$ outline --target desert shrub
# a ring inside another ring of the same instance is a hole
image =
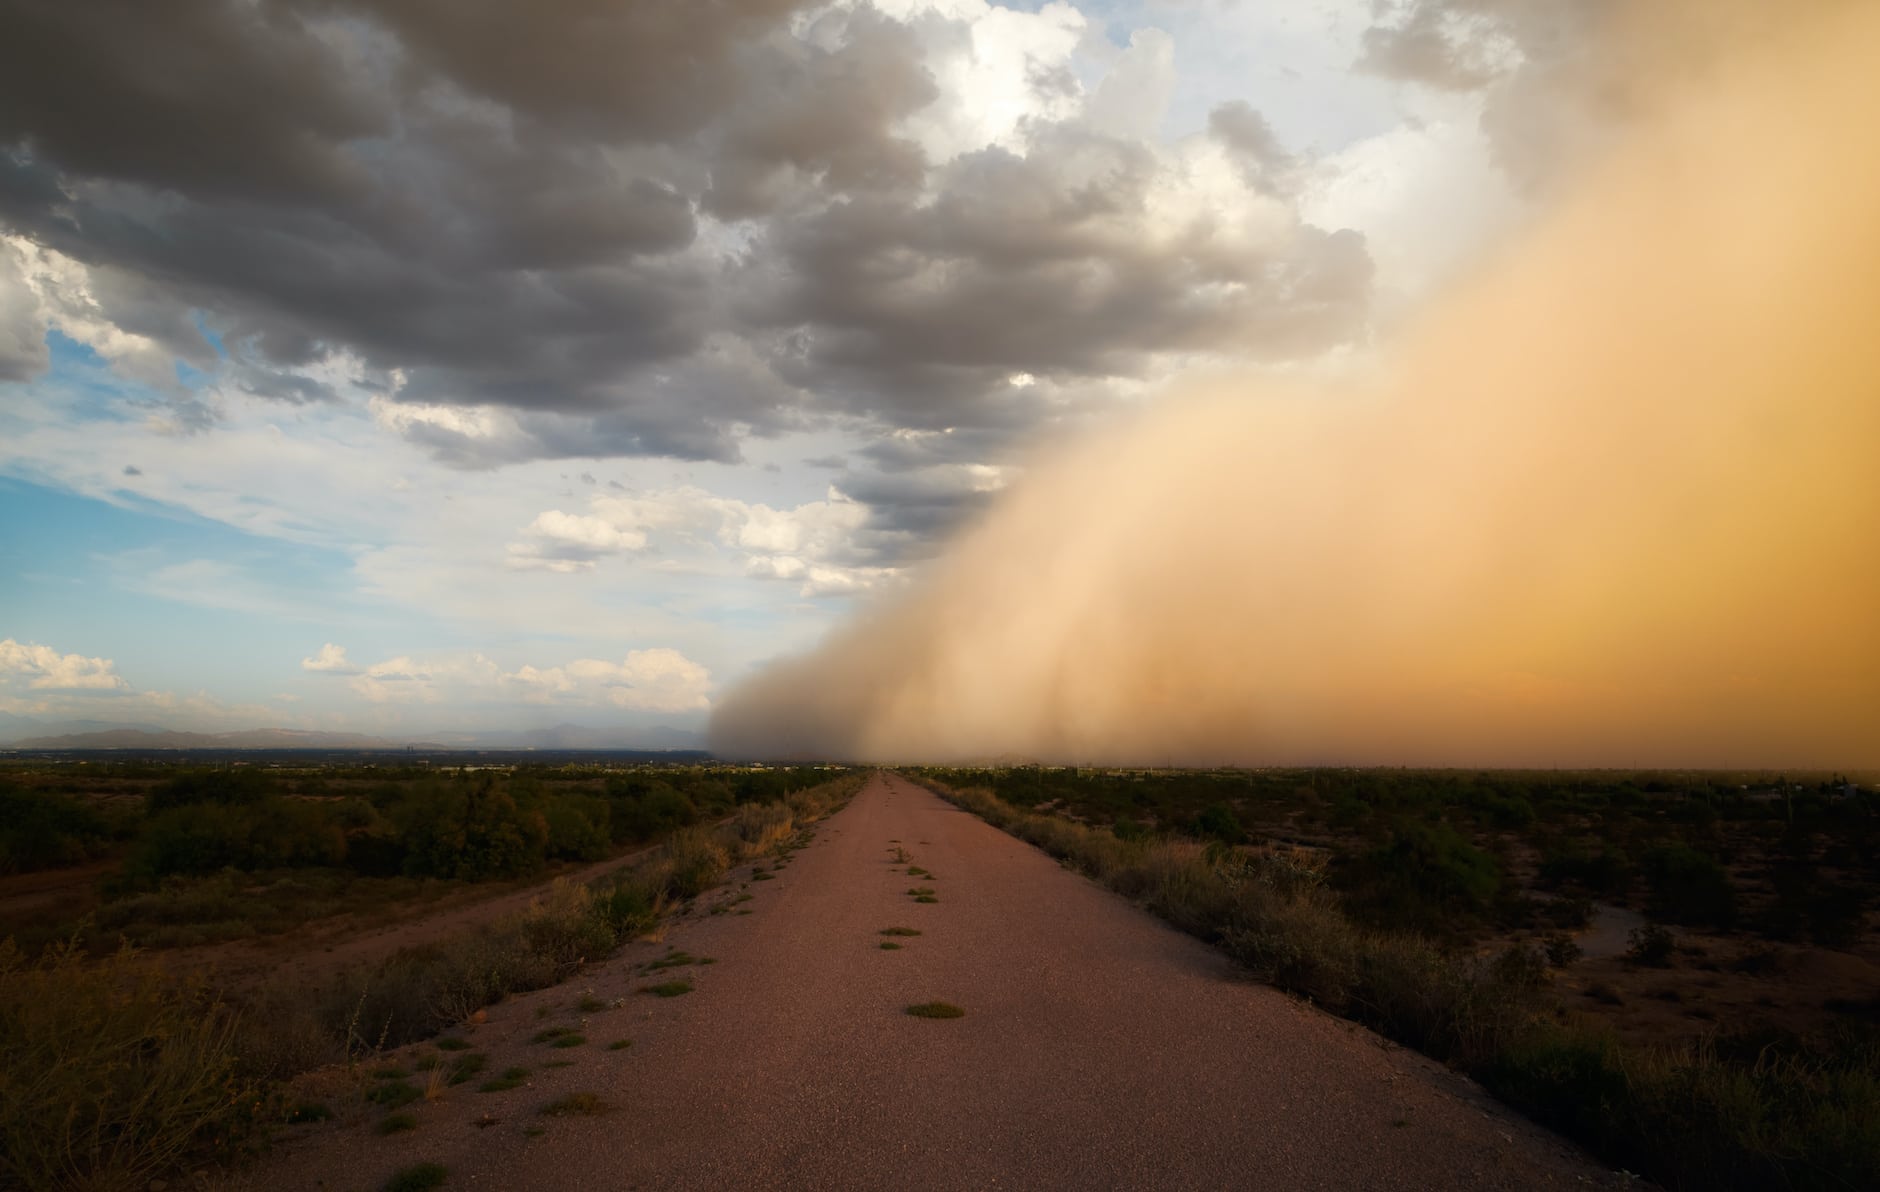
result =
[[[253,1088],[236,1074],[233,1014],[196,981],[176,978],[128,949],[94,963],[73,946],[52,947],[30,964],[10,941],[0,941],[0,1185],[33,1189],[143,1186],[192,1159],[224,1149],[246,1129],[256,1100]]]
[[[665,846],[666,858],[671,867],[668,883],[671,894],[680,900],[693,898],[721,880],[729,865],[729,860],[723,848],[716,842],[711,833],[702,828],[692,828],[675,833]]]
[[[1118,839],[1133,842],[1145,839],[1151,834],[1139,821],[1127,816],[1116,818],[1111,827],[1112,832]]]
[[[483,784],[454,784],[423,791],[401,804],[394,812],[406,847],[405,872],[410,875],[475,880],[521,876],[538,870],[544,866],[548,829],[539,813],[524,813],[508,792]]]
[[[1543,854],[1539,875],[1541,884],[1551,889],[1576,888],[1595,896],[1622,899],[1631,882],[1631,866],[1623,852],[1603,846],[1596,852],[1573,844],[1549,850]]]
[[[765,854],[783,844],[790,836],[794,828],[794,818],[789,807],[782,803],[743,803],[726,827],[728,838],[735,845],[739,859]]]
[[[549,858],[589,861],[601,860],[606,854],[609,844],[608,826],[611,814],[605,801],[582,796],[564,796],[544,801],[541,812],[546,832],[545,853]]]
[[[1650,894],[1650,909],[1654,916],[1674,923],[1728,927],[1736,918],[1736,891],[1723,866],[1713,858],[1684,844],[1671,844],[1652,849],[1644,858],[1643,867]]]
[[[584,885],[557,878],[546,894],[533,900],[519,919],[522,936],[531,950],[562,969],[571,970],[585,961],[600,959],[611,952],[617,940],[610,919],[598,911],[593,891]]]
[[[1629,931],[1625,959],[1630,963],[1660,968],[1668,964],[1675,945],[1674,938],[1669,930],[1659,924],[1647,924]]]
[[[1495,902],[1502,881],[1494,857],[1472,845],[1447,822],[1399,821],[1386,842],[1368,851],[1347,868],[1341,879],[1351,912],[1375,926],[1414,930],[1436,936],[1451,934],[1457,920],[1479,921]]]
[[[112,832],[110,822],[95,806],[68,796],[0,785],[0,874],[18,873],[78,863],[99,855],[109,847]]]
[[[1574,963],[1583,955],[1583,949],[1573,937],[1564,933],[1557,932],[1548,934],[1543,941],[1543,948],[1549,964],[1557,968],[1564,968]]]
[[[248,870],[302,866],[334,866],[344,862],[346,843],[344,831],[330,819],[321,805],[270,797],[247,803],[192,802],[153,815],[126,862],[126,873],[142,881],[172,874],[209,874],[225,868]]]
[[[279,792],[279,782],[267,772],[247,767],[217,767],[187,771],[177,775],[147,795],[146,812],[154,814],[185,806],[205,804],[236,806],[259,803]]]
[[[606,788],[610,812],[610,831],[616,844],[647,839],[696,823],[699,818],[698,808],[686,796],[661,780],[642,776],[611,780]]]
[[[1216,802],[1205,808],[1195,820],[1195,834],[1230,844],[1238,844],[1246,839],[1246,831],[1231,807],[1221,802]]]

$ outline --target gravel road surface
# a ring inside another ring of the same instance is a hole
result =
[[[416,1129],[381,1137],[358,1095],[362,1074],[332,1100],[359,1107],[279,1143],[254,1180],[264,1188],[376,1188],[406,1164],[443,1163],[450,1187],[496,1189],[823,1188],[970,1189],[997,1188],[1557,1188],[1621,1183],[1558,1138],[1524,1121],[1441,1067],[1250,981],[1226,958],[901,777],[882,774],[818,830],[815,841],[767,880],[741,870],[654,943],[639,942],[565,986],[507,1001],[467,1034],[494,1074],[514,1065],[531,1070],[519,1088],[483,1094],[472,1081],[409,1107]],[[550,1116],[543,1108],[573,1092],[599,1095],[601,1113]],[[938,999],[965,1009],[955,1020],[913,1018],[906,1007]],[[531,1040],[552,1027],[577,1029],[586,1042],[564,1048]],[[666,999],[637,991],[673,977],[692,981],[692,992]],[[644,970],[676,948],[713,962]],[[915,902],[914,887],[932,888],[936,902]]]

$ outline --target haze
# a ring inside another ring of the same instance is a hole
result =
[[[863,614],[810,654],[772,667],[722,701],[713,718],[712,746],[734,754],[815,754],[876,759],[1040,758],[1067,762],[1722,766],[1873,765],[1880,761],[1880,370],[1880,166],[1867,125],[1880,106],[1880,13],[1849,5],[1787,30],[1702,12],[1707,40],[1663,35],[1633,56],[1650,113],[1585,167],[1526,235],[1406,328],[1371,369],[1333,381],[1227,380],[1037,461],[1025,480],[947,548],[908,594]]]

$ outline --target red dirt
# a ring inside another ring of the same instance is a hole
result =
[[[497,1188],[986,1188],[990,1187],[1551,1188],[1625,1182],[1435,1064],[1248,980],[1227,959],[902,778],[877,776],[775,880],[748,885],[750,916],[697,909],[660,944],[636,943],[571,984],[495,1006],[468,1034],[494,1073],[514,1064],[533,1070],[525,1087],[484,1095],[468,1083],[411,1106],[418,1129],[380,1138],[353,1078],[328,1074],[337,1120],[283,1138],[255,1177],[266,1188],[375,1187],[403,1165],[443,1162],[451,1186]],[[609,1111],[594,1117],[541,1116],[542,1106],[573,1091],[599,1094]],[[719,962],[646,975],[642,967],[673,945]],[[560,1024],[581,1029],[587,1043],[562,1050],[529,1041],[536,1031]],[[933,999],[964,1006],[965,1018],[939,1022],[907,1016],[905,1007]],[[643,985],[676,977],[693,980],[696,991],[670,1000],[638,995]],[[935,876],[915,879],[889,857],[895,841]],[[888,926],[919,928],[896,952],[879,948]],[[940,901],[917,905],[904,891],[932,885]],[[583,1015],[572,1004],[584,994],[612,1007]],[[726,904],[740,892],[736,881],[700,902]]]

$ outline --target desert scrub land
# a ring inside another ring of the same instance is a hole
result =
[[[1880,794],[1840,775],[1498,774],[1397,771],[1113,771],[1030,768],[909,771],[936,792],[1227,951],[1267,981],[1465,1071],[1530,1116],[1582,1142],[1608,1163],[1675,1188],[1842,1188],[1871,1186],[1880,1162],[1880,952],[1870,913],[1879,890]]]
[[[224,987],[213,968],[179,964],[177,955],[135,948],[127,941],[101,950],[102,930],[91,923],[28,949],[10,936],[0,941],[0,1187],[142,1187],[180,1171],[238,1161],[279,1123],[317,1119],[325,1107],[296,1092],[295,1077],[331,1065],[367,1065],[388,1049],[439,1036],[432,1071],[386,1075],[384,1107],[429,1086],[504,1079],[482,1072],[483,1057],[444,1032],[507,995],[557,984],[644,934],[745,860],[785,856],[804,842],[807,826],[838,808],[859,786],[863,776],[805,769],[797,782],[765,770],[738,803],[735,773],[721,768],[708,779],[677,776],[699,804],[661,776],[634,776],[644,787],[615,797],[632,805],[651,795],[674,822],[657,847],[590,884],[556,878],[517,912],[357,967]],[[229,824],[327,843],[342,864],[350,852],[344,819],[363,813],[351,795],[290,793],[247,777],[209,779],[208,790],[260,789],[259,796],[222,803],[167,803],[176,788],[201,791],[204,782],[193,774],[153,787],[164,794],[145,816],[165,831],[126,833],[123,869],[105,880],[133,883],[154,837],[173,849],[180,823],[212,825],[203,835],[219,849],[242,837]],[[418,785],[422,807],[437,801],[456,814],[466,852],[513,856],[546,867],[551,813],[529,785],[453,777]],[[393,838],[404,856],[428,867],[447,857],[445,827],[405,820],[415,834]],[[590,826],[611,825],[614,803],[595,795]],[[196,879],[237,883],[252,879],[250,870],[226,869]],[[221,813],[187,820],[171,815],[177,806]],[[324,779],[334,786],[357,786],[357,775],[344,773]],[[291,932],[276,943],[288,955],[298,937]],[[39,792],[44,797],[82,799],[73,791]]]

